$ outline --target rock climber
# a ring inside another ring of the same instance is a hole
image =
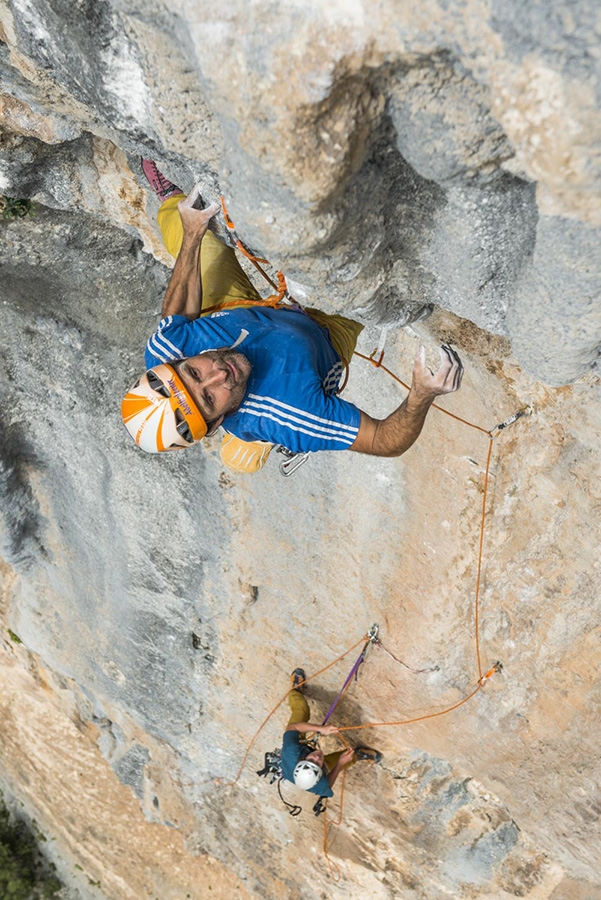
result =
[[[385,419],[377,419],[336,395],[344,365],[348,365],[363,325],[344,317],[310,309],[260,306],[261,297],[238,262],[235,252],[207,229],[211,219],[221,207],[216,203],[203,210],[198,184],[187,196],[163,175],[152,160],[142,160],[143,172],[162,203],[157,216],[165,247],[177,259],[163,302],[161,323],[146,345],[146,372],[127,393],[122,404],[122,415],[129,433],[144,451],[155,452],[189,447],[223,425],[222,460],[228,466],[242,472],[255,472],[264,464],[274,444],[281,445],[293,453],[342,449],[394,458],[408,450],[420,435],[428,410],[437,396],[459,390],[464,369],[456,352],[445,344],[440,349],[441,363],[436,373],[427,366],[425,347],[419,349],[415,361],[410,392],[402,404]],[[213,311],[201,316],[202,309]]]
[[[366,760],[375,763],[381,762],[383,756],[379,751],[365,747],[351,748],[324,755],[322,751],[305,742],[302,736],[312,732],[321,735],[331,735],[339,733],[335,725],[321,725],[309,722],[310,710],[304,694],[303,686],[306,676],[303,668],[296,668],[292,674],[292,688],[288,696],[291,713],[287,728],[284,733],[281,755],[281,772],[284,779],[292,782],[301,788],[322,797],[333,797],[332,788],[343,769],[359,760]]]

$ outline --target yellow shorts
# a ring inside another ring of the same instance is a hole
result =
[[[360,334],[364,327],[362,324],[337,314],[328,314],[316,309],[308,308],[306,311],[311,318],[329,331],[330,341],[345,366],[349,365]]]
[[[211,231],[207,231],[202,241],[200,261],[202,285],[202,310],[226,302],[239,301],[241,306],[250,301],[260,301],[261,297],[240,265],[234,250],[217,238]],[[266,442],[245,442],[234,436],[226,434],[223,438],[220,453],[223,464],[236,472],[251,474],[262,468],[266,462],[273,445]],[[308,308],[306,313],[321,326],[328,329],[331,342],[345,366],[349,364],[359,336],[364,326],[343,316],[327,314],[319,310]],[[183,240],[183,227],[177,207],[184,195],[180,194],[169,198],[160,207],[157,218],[164,245],[170,254],[177,259]]]
[[[257,301],[262,298],[240,266],[234,249],[229,247],[216,237],[211,231],[207,231],[202,241],[200,262],[202,282],[202,309],[208,308],[223,302],[236,301]],[[157,218],[163,241],[168,252],[176,258],[179,254],[183,238],[183,227],[177,207],[184,195],[177,195],[166,200],[159,210]]]
[[[288,700],[291,712],[290,717],[288,722],[288,726],[302,722],[309,722],[310,718],[310,712],[308,704],[305,698],[301,692],[293,689],[288,696]],[[324,765],[327,772],[331,771],[336,764],[343,750],[328,753],[324,758]],[[356,755],[351,762],[345,768],[356,763]],[[303,736],[301,733],[300,738],[302,744],[303,742]]]

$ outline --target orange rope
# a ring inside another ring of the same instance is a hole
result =
[[[500,664],[495,664],[484,676],[482,671],[479,636],[479,610],[486,508],[493,441],[493,435],[490,431],[457,416],[434,404],[434,407],[452,418],[486,434],[490,438],[484,477],[475,596],[474,630],[478,681],[469,694],[457,702],[439,711],[397,721],[372,723],[350,726],[344,726],[339,729],[339,738],[347,745],[343,732],[361,730],[367,728],[398,726],[405,726],[449,714],[467,703],[483,688],[484,682],[500,669]],[[327,822],[327,803],[324,815],[324,827],[323,850],[332,880],[338,882],[341,876],[340,867],[330,857],[328,851],[328,837],[330,828],[341,824],[343,814],[344,790],[346,771],[345,767],[340,792],[340,806],[338,819],[334,822]],[[396,381],[408,390],[408,386],[386,367],[382,365],[383,352],[378,361],[355,350],[355,355],[368,361],[377,368],[382,368]]]
[[[457,709],[469,701],[475,694],[479,692],[483,685],[479,681],[474,689],[465,697],[451,706],[437,712],[425,714],[409,719],[397,721],[387,722],[367,723],[358,725],[344,726],[340,728],[341,732],[371,728],[390,726],[396,726],[413,724],[425,720],[442,716]]]
[[[475,633],[476,655],[479,679],[482,680],[482,671],[479,641],[479,605],[483,551],[483,547],[485,527],[485,520],[489,475],[493,443],[493,438],[489,435],[490,438],[485,470],[481,517],[480,532],[475,599]]]
[[[254,255],[249,251],[235,233],[235,226],[227,210],[224,197],[220,197],[222,210],[227,228],[231,232],[236,248],[247,258],[277,293],[281,289],[282,281],[284,286],[283,293],[286,293],[287,289],[285,279],[281,270],[277,274],[279,285],[274,282],[260,264],[270,265],[268,260]]]
[[[335,883],[339,882],[341,875],[340,867],[330,857],[328,851],[328,836],[330,828],[339,826],[342,822],[344,795],[346,776],[346,766],[342,772],[342,777],[340,785],[340,803],[338,820],[328,822],[327,817],[327,812],[328,808],[326,799],[324,813],[324,827],[323,850],[325,858],[328,864],[330,876]]]
[[[345,742],[343,732],[361,730],[367,728],[398,726],[404,726],[439,717],[448,714],[464,705],[482,689],[484,682],[499,670],[499,664],[495,664],[486,674],[482,674],[481,658],[479,640],[479,608],[486,509],[493,438],[491,432],[449,413],[440,407],[436,407],[452,417],[487,434],[489,438],[489,445],[485,469],[480,527],[475,598],[475,612],[474,625],[478,681],[469,694],[454,704],[436,712],[429,713],[403,720],[388,722],[381,722],[341,727],[339,736]],[[344,779],[341,786],[339,816],[337,822],[327,822],[327,818],[324,821],[323,851],[328,865],[330,876],[336,883],[340,880],[340,868],[330,857],[328,851],[328,836],[331,825],[340,825],[342,821],[344,796]],[[383,368],[398,382],[407,387],[399,378],[382,365],[382,354],[378,363],[360,353],[355,354],[369,361],[378,368]],[[342,775],[347,775],[344,769]],[[325,815],[327,817],[327,803]]]
[[[218,310],[223,310],[231,308],[235,309],[244,308],[249,308],[254,306],[269,307],[275,307],[281,302],[281,295],[277,294],[261,300],[253,300],[246,298],[238,298],[228,301],[224,301],[209,307],[201,309],[201,316],[208,315]]]

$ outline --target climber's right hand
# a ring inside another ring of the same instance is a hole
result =
[[[178,209],[183,226],[185,237],[201,240],[207,230],[209,221],[221,208],[220,203],[214,203],[205,209],[198,209],[194,207],[201,200],[200,185],[197,183],[192,190],[178,205]]]

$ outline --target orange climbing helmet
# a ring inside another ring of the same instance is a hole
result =
[[[128,432],[142,450],[152,453],[186,448],[201,440],[207,433],[207,423],[189,394],[174,367],[168,364],[159,364],[148,370],[129,390],[122,401],[121,410],[123,421]]]

